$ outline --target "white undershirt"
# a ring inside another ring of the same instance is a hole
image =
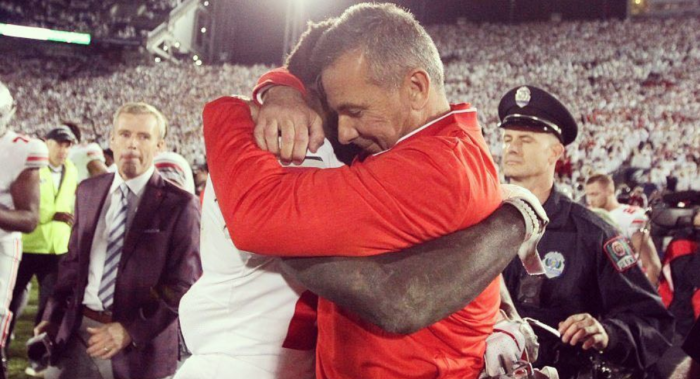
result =
[[[56,190],[57,193],[60,187],[61,179],[63,172],[63,166],[55,167],[49,163],[49,167],[51,172],[55,190]]]
[[[107,214],[111,204],[119,201],[121,195],[118,189],[121,184],[125,182],[129,189],[128,208],[125,239],[128,234],[129,229],[141,198],[144,192],[147,184],[156,169],[152,165],[148,170],[141,175],[135,178],[124,181],[119,173],[115,173],[113,181],[99,216],[93,240],[90,256],[88,282],[83,301],[83,305],[95,311],[104,311],[103,302],[99,299],[98,294],[103,273],[106,256],[107,241],[109,229],[107,225]]]

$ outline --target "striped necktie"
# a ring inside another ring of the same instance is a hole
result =
[[[105,262],[104,269],[98,294],[99,298],[102,302],[105,310],[109,310],[113,304],[114,296],[114,291],[118,268],[123,247],[126,227],[128,208],[128,199],[129,189],[125,183],[122,183],[119,188],[121,193],[120,201],[112,205],[113,209],[113,216],[110,222]]]

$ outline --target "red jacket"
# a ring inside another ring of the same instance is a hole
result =
[[[213,186],[233,240],[239,249],[268,255],[291,256],[365,256],[397,251],[476,224],[495,210],[501,202],[497,173],[476,120],[476,112],[467,105],[459,105],[418,132],[383,153],[339,169],[285,171],[273,155],[256,148],[252,134],[254,126],[247,103],[234,98],[225,97],[208,104],[204,111],[204,135]],[[317,373],[319,378],[433,378],[439,375],[446,377],[476,378],[482,368],[486,337],[491,333],[500,301],[497,278],[466,308],[435,324],[409,336],[391,335],[323,299],[319,301],[317,358]]]

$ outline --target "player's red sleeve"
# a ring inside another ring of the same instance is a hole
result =
[[[298,90],[305,98],[307,94],[306,90],[302,82],[288,71],[285,67],[281,67],[272,70],[263,75],[258,81],[256,86],[253,91],[253,98],[257,105],[261,105],[261,97],[264,92],[265,91],[274,86],[287,86]]]
[[[465,167],[483,167],[485,156],[477,149],[461,149],[455,155],[455,140],[435,138],[427,142],[414,141],[409,147],[395,148],[377,157],[371,157],[360,164],[334,169],[295,171],[285,172],[272,154],[257,148],[252,135],[253,124],[247,102],[226,96],[208,104],[204,110],[204,135],[210,173],[218,201],[234,242],[239,249],[268,255],[291,256],[365,256],[399,250],[446,234],[464,227],[467,218],[476,223],[492,212],[500,202],[500,194],[494,194],[493,178],[486,178],[484,172]]]

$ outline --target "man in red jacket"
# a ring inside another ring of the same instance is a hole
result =
[[[280,256],[368,256],[400,250],[476,224],[494,211],[501,201],[497,175],[476,119],[476,112],[467,104],[449,106],[444,91],[442,65],[433,41],[410,15],[394,6],[364,4],[350,8],[317,44],[314,55],[321,70],[321,84],[330,108],[338,114],[338,136],[341,143],[352,143],[364,149],[363,157],[350,166],[328,170],[283,171],[274,156],[255,147],[252,118],[256,117],[257,108],[239,99],[223,98],[207,105],[204,112],[204,130],[213,186],[234,242],[239,249]],[[323,378],[386,377],[477,377],[482,368],[486,337],[491,333],[499,303],[499,282],[495,280],[465,308],[439,322],[404,337],[383,331],[324,299],[319,302],[318,376]],[[289,138],[289,130],[281,138]]]

